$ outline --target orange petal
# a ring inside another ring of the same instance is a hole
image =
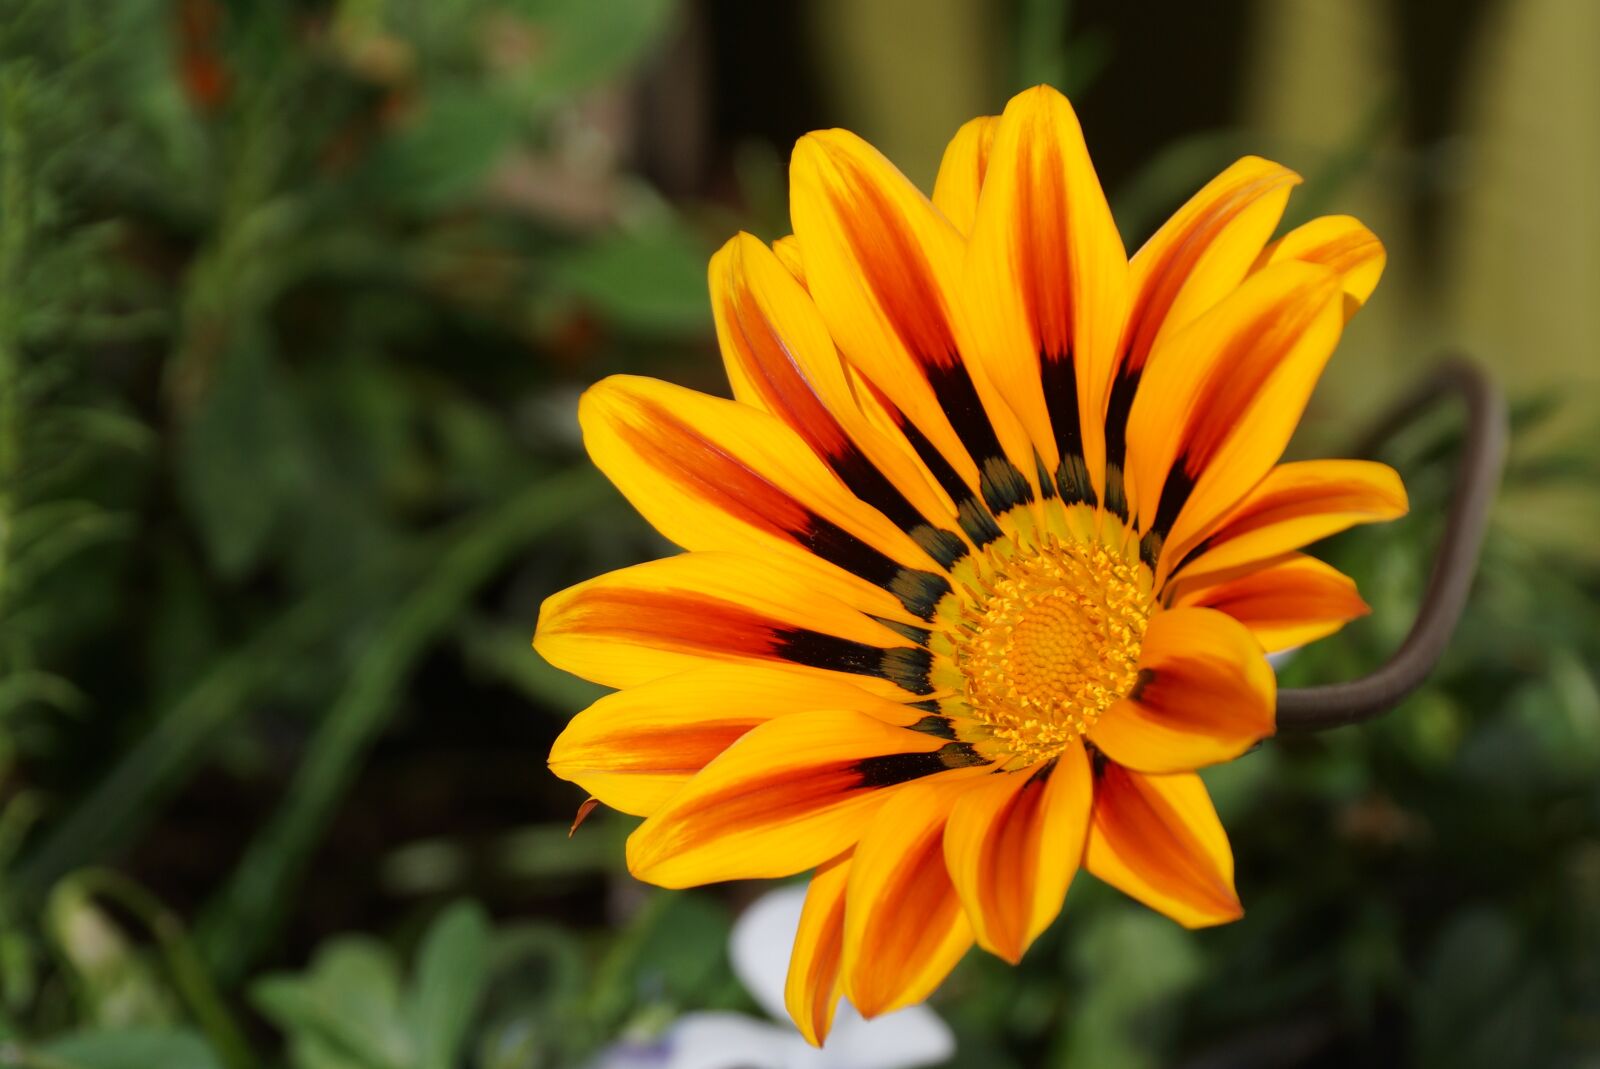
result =
[[[1172,216],[1133,257],[1130,266],[1130,302],[1106,405],[1107,507],[1126,518],[1125,466],[1127,421],[1144,367],[1159,338],[1190,322],[1234,290],[1257,259],[1284,211],[1291,188],[1300,181],[1299,176],[1278,164],[1256,157],[1244,157],[1213,179]]]
[[[1371,611],[1357,591],[1354,581],[1327,564],[1302,554],[1295,554],[1284,561],[1209,585],[1186,586],[1176,601],[1179,605],[1211,608],[1224,613],[1243,624],[1268,652],[1297,647],[1334,633],[1346,623]]]
[[[1190,325],[1164,339],[1142,377],[1130,416],[1128,442],[1131,501],[1145,537],[1144,557],[1157,568],[1158,584],[1215,520],[1245,496],[1279,459],[1342,329],[1341,294],[1337,277],[1328,268],[1288,261],[1252,275],[1234,293]]]
[[[903,439],[872,423],[811,299],[763,244],[747,234],[731,240],[712,260],[709,280],[719,341],[736,398],[768,411],[789,424],[860,501],[878,510],[945,568],[967,553],[968,546],[958,533],[955,505],[936,486]]]
[[[870,695],[843,678],[831,679],[812,673],[762,666],[719,665],[662,678],[605,696],[574,717],[554,743],[549,758],[550,769],[560,778],[576,783],[613,809],[646,817],[658,810],[698,772],[748,731],[774,717],[823,707],[860,711],[889,723],[911,725],[923,714],[920,710]]]
[[[686,549],[747,551],[753,548],[786,556],[801,566],[824,560],[886,594],[875,614],[926,620],[951,588],[939,565],[906,533],[860,502],[795,431],[774,415],[749,406],[649,378],[619,375],[605,379],[585,392],[578,412],[591,459],[655,528]]]
[[[800,920],[785,986],[785,1002],[791,1017],[804,1038],[814,1046],[820,1047],[829,1033],[842,992],[840,976],[843,953],[846,898],[852,853],[846,853],[818,867],[810,882]]]
[[[1345,316],[1347,320],[1365,303],[1375,289],[1386,265],[1386,252],[1380,240],[1365,226],[1353,217],[1338,215],[1317,218],[1291,231],[1263,251],[1258,261],[1260,267],[1291,260],[1322,264],[1339,274],[1345,295]]]
[[[1051,763],[1013,772],[995,774],[965,786],[952,814],[945,836],[945,860],[981,946],[1015,964],[1058,914],[1070,882],[1079,865],[1090,805],[1091,784],[1087,760],[1082,747],[1072,746]]]
[[[946,870],[941,843],[949,808],[961,784],[926,782],[906,785],[878,809],[856,850],[850,876],[845,923],[844,987],[853,1005],[869,1018],[922,1001],[940,984],[972,944],[972,931]]]
[[[1090,728],[1089,739],[1116,763],[1139,771],[1161,773],[1191,770],[1237,757],[1274,730],[1276,681],[1261,647],[1244,625],[1212,608],[1179,608],[1156,613],[1149,625],[1141,651],[1139,680],[1130,696],[1117,702]]]
[[[795,232],[803,250],[809,288],[840,351],[887,400],[887,409],[956,505],[1001,516],[1035,499],[1033,455],[1023,431],[979,368],[966,362],[955,337],[963,243],[959,234],[912,184],[869,145],[843,130],[807,134],[795,147],[791,165],[791,203]],[[999,535],[973,525],[968,534],[985,541]]]
[[[1187,579],[1271,559],[1358,524],[1385,521],[1404,515],[1408,508],[1407,493],[1397,473],[1387,465],[1369,461],[1345,460],[1319,460],[1281,464],[1273,468],[1234,508],[1227,513],[1176,569]]]
[[[1102,762],[1096,782],[1093,814],[1085,854],[1085,867],[1097,877],[1191,929],[1237,920],[1244,913],[1234,890],[1232,852],[1202,781],[1195,774],[1149,775],[1122,769],[1113,762]]]
[[[983,116],[969,121],[961,127],[946,148],[935,182],[932,198],[933,203],[957,231],[963,234],[971,232],[998,120],[995,116]]]
[[[1097,502],[1103,462],[1103,415],[1114,350],[1125,313],[1128,268],[1126,255],[1071,106],[1059,92],[1042,85],[1017,95],[1007,106],[996,131],[968,252],[966,282],[973,333],[967,345],[1022,423],[1051,473],[1064,503]]]
[[[814,569],[796,571],[779,560],[719,552],[694,552],[620,569],[553,594],[542,604],[534,646],[552,665],[608,687],[628,687],[710,664],[757,663],[841,674],[873,693],[890,698],[931,694],[932,655],[909,638],[862,613],[853,586]]]
[[[1255,264],[1284,211],[1292,188],[1302,180],[1296,173],[1272,161],[1248,155],[1235,162],[1195,194],[1135,254],[1131,263],[1132,298],[1123,342],[1126,366],[1142,368],[1161,335],[1186,325],[1233,291]]]
[[[630,836],[627,847],[628,868],[637,878],[665,887],[678,888],[727,880],[785,877],[821,864],[855,844],[872,812],[903,783],[981,763],[966,746],[887,724],[859,712],[825,711],[778,717],[751,730],[710,763]]]

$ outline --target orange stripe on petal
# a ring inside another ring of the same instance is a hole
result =
[[[1234,889],[1232,851],[1202,781],[1194,774],[1146,775],[1106,762],[1100,768],[1096,782],[1093,814],[1085,854],[1085,867],[1094,875],[1188,928],[1204,927],[1237,919],[1243,912]]]
[[[1033,941],[1046,929],[1060,910],[1069,884],[1079,865],[1090,806],[1091,786],[1088,762],[1082,746],[1071,746],[1051,763],[1018,771],[994,774],[966,787],[951,816],[944,843],[945,860],[981,946],[1015,964]]]
[[[845,923],[844,982],[846,992],[863,1017],[874,1017],[924,1000],[951,971],[972,943],[972,931],[946,869],[941,843],[950,804],[961,785],[908,784],[878,810],[855,852],[849,884]]]
[[[966,282],[972,337],[965,342],[1016,414],[1057,481],[1059,493],[1068,504],[1097,501],[1103,460],[1103,416],[1114,348],[1125,315],[1128,267],[1126,255],[1069,102],[1055,90],[1041,86],[1014,96],[1001,117],[990,156],[967,259]]]
[[[554,594],[542,606],[534,646],[554,666],[611,687],[627,687],[709,664],[745,661],[801,666],[847,676],[873,693],[890,698],[932,692],[926,680],[932,656],[840,598],[849,590],[830,590],[825,575],[784,569],[780,562],[715,552],[696,552],[621,569]]]
[[[968,749],[855,712],[826,711],[779,717],[755,728],[708,765],[629,837],[627,852],[629,868],[636,877],[666,887],[683,887],[726,880],[790,876],[836,856],[859,840],[865,819],[900,784],[977,764]]]
[[[1327,268],[1287,262],[1253,275],[1232,295],[1189,326],[1167,338],[1142,377],[1129,420],[1129,470],[1140,529],[1146,533],[1145,557],[1157,567],[1158,583],[1216,519],[1246,495],[1278,459],[1340,334],[1342,319],[1338,279]]]
[[[1210,608],[1226,614],[1246,626],[1268,652],[1289,649],[1331,635],[1348,622],[1371,611],[1358,592],[1354,581],[1325,563],[1297,553],[1286,561],[1179,594],[1178,605]]]
[[[958,349],[955,324],[960,297],[962,238],[920,192],[869,145],[847,132],[835,130],[809,134],[796,145],[791,165],[791,202],[796,234],[803,250],[810,289],[836,343],[849,361],[892,401],[900,427],[958,507],[977,491],[988,509],[999,516],[1034,499],[1033,461],[1027,438],[980,369],[968,365]]]
[[[1345,295],[1345,316],[1347,320],[1365,303],[1377,286],[1386,263],[1386,252],[1381,242],[1373,232],[1353,217],[1343,215],[1320,217],[1294,229],[1263,251],[1258,261],[1258,267],[1293,260],[1319,264],[1334,270],[1340,278]]]
[[[752,728],[774,717],[817,708],[841,708],[864,712],[890,724],[914,724],[922,713],[905,705],[874,697],[847,681],[773,667],[727,665],[686,672],[607,695],[574,717],[554,743],[548,762],[554,774],[579,785],[613,809],[646,817],[666,803],[692,776]]]
[[[1404,515],[1408,508],[1407,494],[1398,474],[1386,464],[1354,460],[1319,460],[1281,464],[1273,468],[1251,492],[1218,522],[1215,528],[1188,556],[1177,572],[1188,579],[1276,557],[1358,524],[1385,521]]]
[[[1148,627],[1141,652],[1139,680],[1131,695],[1110,707],[1090,729],[1089,739],[1117,764],[1140,771],[1161,773],[1186,771],[1235,758],[1274,731],[1276,680],[1262,649],[1245,626],[1214,608],[1180,608],[1156,613]]]
[[[1282,216],[1291,190],[1302,179],[1293,171],[1260,157],[1243,157],[1212,180],[1171,217],[1134,256],[1131,263],[1132,298],[1123,343],[1123,368],[1141,369],[1162,333],[1189,323],[1232,291],[1245,278]]]
[[[933,487],[931,478],[910,455],[910,448],[870,422],[815,306],[766,247],[747,234],[730,241],[712,260],[710,286],[720,344],[736,397],[775,414],[793,428],[860,500],[877,509],[946,568],[968,550],[958,533],[954,506]]]
[[[950,589],[947,579],[931,569],[942,568],[912,538],[857,500],[795,432],[767,411],[646,378],[613,376],[587,391],[579,408],[586,445],[594,461],[657,529],[687,549],[749,549],[752,532],[776,541],[771,547],[806,566],[822,560],[879,589],[860,593],[861,608],[872,613],[926,620]]]
[[[821,1047],[830,1030],[842,991],[840,977],[843,948],[846,897],[852,854],[848,852],[818,867],[809,884],[785,984],[785,1002],[791,1017],[804,1038],[814,1046]]]

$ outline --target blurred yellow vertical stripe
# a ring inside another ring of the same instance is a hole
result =
[[[1378,110],[1391,105],[1399,90],[1392,14],[1383,0],[1357,0],[1334,4],[1308,0],[1260,0],[1254,8],[1251,60],[1241,118],[1246,125],[1265,134],[1264,149],[1314,182],[1334,159],[1362,137]],[[1356,216],[1378,234],[1389,255],[1384,284],[1373,300],[1351,324],[1339,353],[1321,382],[1309,420],[1338,424],[1344,416],[1368,410],[1374,396],[1383,396],[1410,376],[1396,354],[1416,345],[1415,327],[1422,307],[1417,279],[1426,275],[1405,219],[1404,191],[1394,173],[1393,159],[1400,132],[1392,123],[1372,149],[1372,160],[1337,190],[1338,210]]]
[[[1448,313],[1452,339],[1471,347],[1516,381],[1551,383],[1583,381],[1591,392],[1600,381],[1600,354],[1594,350],[1600,334],[1600,65],[1595,62],[1600,39],[1600,4],[1575,0],[1520,0],[1495,6],[1468,66],[1479,74],[1469,82],[1461,107],[1470,140],[1452,215],[1441,265],[1450,281]]]
[[[1003,78],[995,64],[1004,53],[1008,20],[996,17],[999,7],[974,0],[884,0],[868,4],[849,0],[818,0],[806,7],[830,122],[858,132],[898,165],[922,189],[930,191],[942,149],[958,127],[971,116],[998,111]]]

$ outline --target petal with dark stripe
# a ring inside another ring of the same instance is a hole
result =
[[[805,559],[820,558],[890,595],[874,611],[884,615],[900,608],[925,621],[950,587],[939,566],[914,540],[874,510],[863,507],[798,434],[776,417],[746,405],[647,378],[614,376],[589,389],[580,405],[580,418],[591,459],[659,531],[687,549],[748,549],[755,545]]]
[[[855,851],[848,888],[844,938],[844,988],[852,1003],[865,1017],[873,1017],[925,1000],[973,944],[972,930],[946,869],[941,843],[949,808],[963,786],[958,782],[925,781],[906,785],[876,811]]]
[[[814,1046],[821,1046],[829,1033],[842,992],[840,977],[847,888],[853,852],[848,852],[817,867],[809,884],[791,957],[785,985],[786,1008],[804,1038]]]
[[[842,354],[892,403],[889,410],[935,475],[932,453],[950,465],[952,475],[941,483],[959,507],[975,494],[998,517],[1034,499],[1032,453],[1024,433],[980,369],[970,366],[959,350],[956,331],[963,243],[960,235],[920,192],[871,147],[848,132],[835,130],[806,135],[796,146],[791,165],[791,203],[794,226],[805,260],[809,288]]]
[[[1113,761],[1127,768],[1157,773],[1186,771],[1233,759],[1274,731],[1276,679],[1260,645],[1244,625],[1214,608],[1186,607],[1156,613],[1146,631],[1140,656],[1138,680],[1131,694],[1108,708],[1090,729],[1089,739]]]
[[[967,773],[980,762],[967,747],[890,725],[858,712],[824,711],[776,718],[753,729],[706,767],[633,833],[626,846],[629,869],[637,877],[660,886],[676,888],[728,880],[785,877],[822,864],[856,843],[873,812],[902,784],[939,774]]]
[[[1273,468],[1187,555],[1175,573],[1189,579],[1279,557],[1355,525],[1390,520],[1405,514],[1408,508],[1407,494],[1397,472],[1383,463],[1354,460],[1317,460],[1282,464]]]
[[[799,435],[858,499],[881,512],[945,568],[969,551],[959,533],[955,507],[911,453],[909,444],[871,421],[811,299],[763,244],[747,234],[730,241],[712,260],[709,282],[721,349],[736,398],[781,418]]]
[[[928,681],[933,656],[899,633],[863,614],[848,601],[856,591],[841,578],[831,585],[824,574],[788,571],[778,562],[719,552],[694,552],[624,568],[574,586],[549,597],[542,606],[534,646],[552,665],[607,686],[627,687],[695,668],[728,661],[796,666],[845,675],[873,693],[888,697],[924,696],[933,690]]]
[[[1326,268],[1292,261],[1268,268],[1250,277],[1234,293],[1190,325],[1164,339],[1145,372],[1130,415],[1128,448],[1131,501],[1143,537],[1142,554],[1156,568],[1158,584],[1215,520],[1243,498],[1277,462],[1339,337],[1343,322],[1338,276]]]
[[[1241,575],[1189,588],[1178,595],[1177,605],[1217,609],[1243,624],[1262,647],[1271,652],[1289,649],[1331,635],[1348,622],[1367,614],[1370,610],[1351,579],[1329,565],[1303,554],[1294,554],[1279,563],[1246,571]]]
[[[953,812],[944,838],[945,861],[974,927],[980,946],[1015,964],[1058,914],[1072,877],[1079,868],[1090,808],[1091,778],[1084,747],[1073,744],[1051,761],[1031,768],[989,775],[964,791]]]
[[[1093,813],[1085,854],[1085,867],[1094,875],[1190,929],[1233,921],[1244,914],[1234,888],[1232,850],[1203,783],[1196,774],[1148,775],[1120,768],[1114,762],[1098,761]]]
[[[1023,424],[1067,504],[1098,502],[1104,454],[1102,421],[1113,353],[1125,314],[1128,266],[1125,252],[1069,102],[1056,91],[1042,85],[1013,97],[999,121],[973,229],[965,271],[972,335],[965,343]]]
[[[1252,267],[1281,217],[1293,186],[1300,181],[1297,174],[1275,163],[1254,156],[1242,158],[1212,180],[1175,213],[1135,254],[1130,265],[1130,302],[1122,337],[1118,344],[1106,408],[1107,504],[1114,512],[1126,519],[1125,465],[1127,423],[1140,378],[1159,337],[1190,322],[1235,289]]]
[[[870,695],[846,679],[775,667],[731,664],[696,670],[662,678],[602,697],[571,720],[553,745],[548,762],[553,773],[578,785],[613,809],[646,817],[657,810],[706,765],[751,729],[777,716],[821,708],[850,709],[905,727],[917,723],[925,714],[919,709]]]

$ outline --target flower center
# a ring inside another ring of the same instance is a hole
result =
[[[1019,764],[1045,759],[1084,734],[1105,710],[1134,687],[1140,649],[1151,610],[1151,598],[1138,569],[1097,543],[1051,541],[997,564],[986,584],[987,594],[965,609],[955,660],[964,677],[966,701],[976,722]]]

